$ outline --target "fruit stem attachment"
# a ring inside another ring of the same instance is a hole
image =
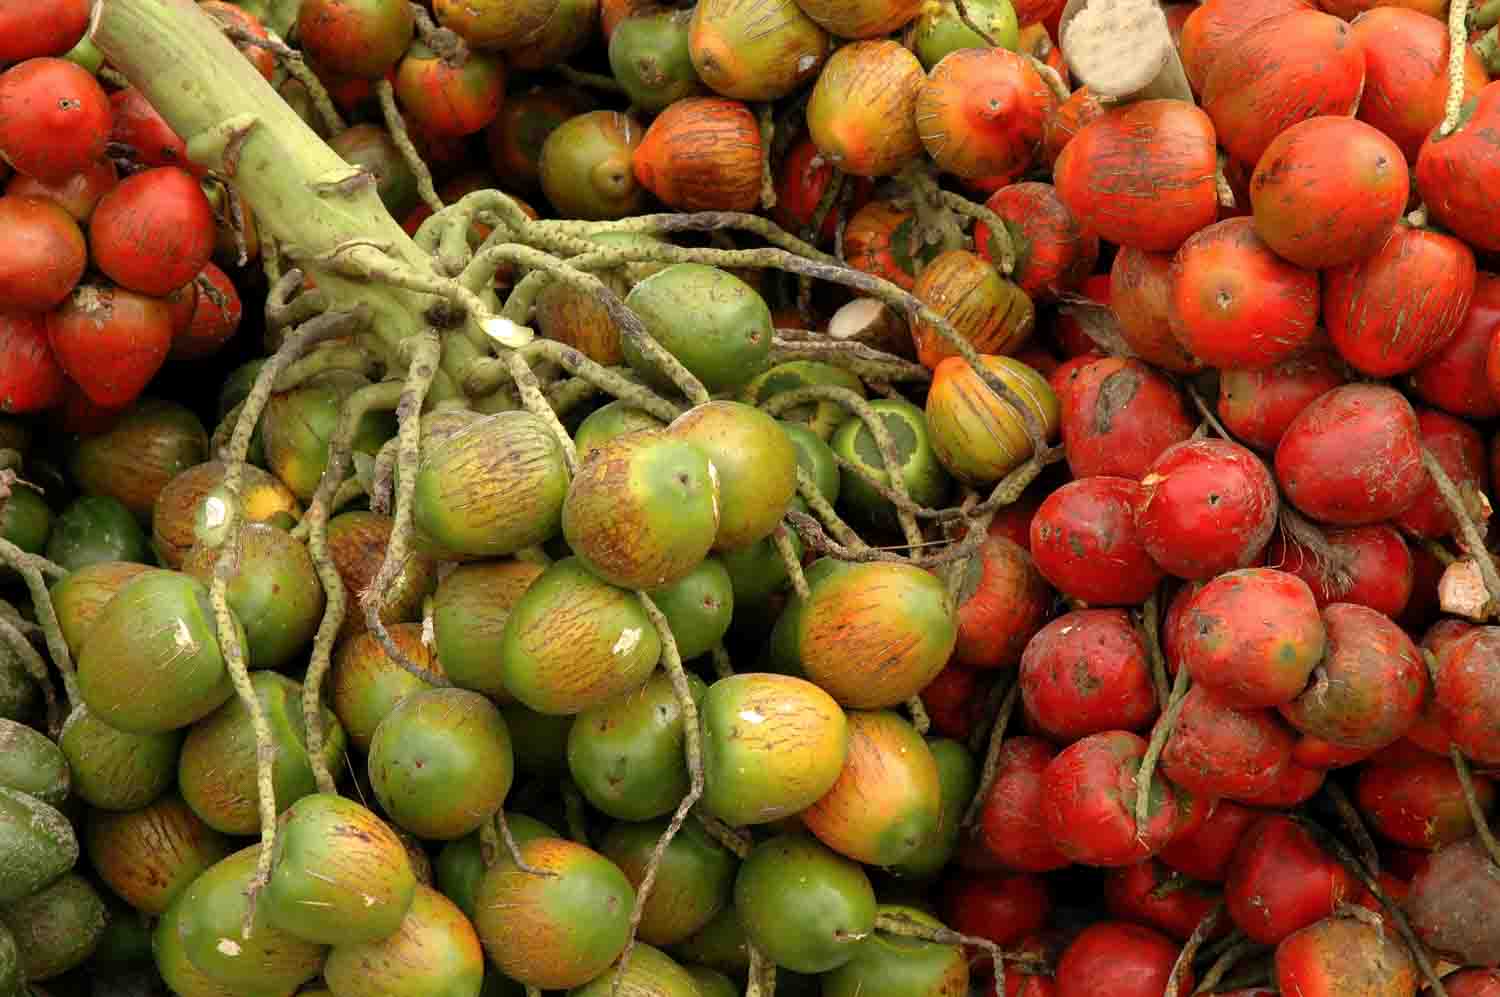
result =
[[[1467,806],[1477,834],[1485,850],[1494,864],[1500,868],[1500,846],[1490,828],[1482,806],[1477,798],[1468,761],[1457,745],[1450,745],[1450,755]]]
[[[785,567],[794,592],[799,599],[806,600],[810,594],[810,589],[802,568],[801,562],[792,545],[790,537],[784,524],[778,524],[772,535],[773,542]]]
[[[1169,705],[1170,689],[1165,658],[1160,638],[1161,606],[1161,591],[1159,587],[1149,595],[1140,612],[1140,623],[1141,637],[1146,649],[1151,669],[1152,680],[1159,711],[1165,711]]]
[[[503,808],[496,811],[493,822],[487,822],[481,826],[481,831],[487,830],[492,835],[497,827],[500,837],[512,861],[519,870],[527,874],[544,878],[556,878],[559,874],[554,871],[542,869],[532,866],[524,860],[518,843],[509,824],[508,817]]]
[[[1485,544],[1484,536],[1471,515],[1462,495],[1437,458],[1427,447],[1421,450],[1421,460],[1451,515],[1459,526],[1460,540],[1465,551],[1477,564],[1489,601],[1485,615],[1493,611],[1500,598],[1500,574]]]
[[[265,39],[251,33],[240,25],[225,21],[220,24],[224,34],[237,44],[266,49],[274,55],[288,75],[304,87],[315,110],[331,136],[346,130],[347,126],[322,82],[308,66],[299,51],[290,47],[279,36],[269,32]]]
[[[1149,819],[1151,788],[1157,765],[1182,708],[1191,680],[1186,666],[1179,666],[1166,707],[1154,726],[1145,752],[1141,759],[1135,776],[1136,794],[1134,813],[1137,835],[1142,836]]]

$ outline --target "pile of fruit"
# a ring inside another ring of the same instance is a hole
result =
[[[0,997],[497,997],[565,992],[576,997],[1188,997],[1500,997],[1500,846],[1491,830],[1500,742],[1500,574],[1485,531],[1500,470],[1500,287],[1500,0],[1203,0],[261,0],[0,0]]]

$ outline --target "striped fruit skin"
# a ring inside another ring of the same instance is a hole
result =
[[[969,484],[980,485],[995,482],[1031,456],[1031,444],[1026,432],[1025,416],[1011,401],[1001,398],[981,380],[979,373],[960,357],[950,357],[937,364],[927,399],[926,414],[934,448],[942,465],[957,478]],[[983,365],[1005,383],[1035,416],[1049,441],[1057,437],[1061,409],[1055,394],[1040,373],[1010,357],[981,356]]]
[[[846,173],[865,177],[892,176],[924,152],[915,118],[916,105],[926,77],[918,58],[893,40],[859,42],[844,46],[830,57],[815,85],[806,112],[810,135],[824,158]]]
[[[759,128],[754,115],[744,103],[726,98],[704,97],[676,100],[653,121],[631,161],[637,180],[670,207],[685,211],[754,211],[760,194],[762,151]]]

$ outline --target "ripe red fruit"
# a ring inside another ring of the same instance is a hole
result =
[[[1036,728],[1059,742],[1069,742],[1088,735],[1110,731],[1139,730],[1148,727],[1158,712],[1146,649],[1128,614],[1122,610],[1095,609],[1069,612],[1043,627],[1026,647],[1020,666],[1021,696],[1026,715]]]
[[[1173,288],[1172,270],[1173,254],[1168,252],[1154,253],[1122,246],[1114,257],[1109,276],[1109,302],[1118,322],[1118,332],[1131,352],[1148,363],[1174,372],[1188,373],[1203,369],[1204,361],[1191,352],[1180,337],[1174,333],[1170,314]]]
[[[772,218],[784,228],[796,234],[804,234],[813,222],[818,206],[834,177],[834,167],[822,157],[815,143],[805,135],[793,145],[782,161],[776,185],[776,202],[771,211]],[[869,203],[874,185],[872,179],[846,176],[845,183],[854,187],[850,205],[835,204],[827,212],[815,240],[821,244],[831,244],[842,221]],[[982,247],[986,244],[976,235],[976,247]]]
[[[1134,865],[1110,870],[1105,876],[1103,890],[1106,909],[1112,917],[1144,925],[1184,942],[1219,899],[1218,892],[1196,882],[1184,882],[1172,869],[1155,858]]]
[[[1333,997],[1414,997],[1420,979],[1415,961],[1400,936],[1382,924],[1374,924],[1352,917],[1330,917],[1296,932],[1278,945],[1275,956],[1276,980],[1283,995],[1325,995]]]
[[[1249,449],[1229,441],[1204,439],[1173,444],[1154,461],[1141,481],[1141,493],[1136,505],[1136,523],[1147,552],[1166,572],[1191,580],[1201,580],[1254,563],[1264,549],[1276,525],[1278,501],[1275,483],[1264,463]]]
[[[1452,338],[1411,373],[1410,382],[1415,393],[1423,401],[1459,417],[1487,419],[1500,415],[1500,397],[1494,389],[1500,382],[1500,357],[1492,348],[1500,322],[1500,278],[1483,272],[1476,274],[1475,289],[1469,308]]]
[[[499,113],[504,98],[506,74],[503,63],[497,57],[473,51],[461,65],[450,64],[418,41],[408,50],[396,71],[395,92],[411,121],[430,136],[451,137],[470,135],[487,127]]]
[[[1150,928],[1124,922],[1107,921],[1094,924],[1084,930],[1065,951],[1056,968],[1055,978],[1057,997],[1161,997],[1178,956],[1178,944]],[[1180,977],[1179,992],[1191,993],[1194,981],[1190,967]]]
[[[0,312],[0,355],[5,361],[0,367],[0,413],[23,414],[45,410],[61,403],[65,395],[67,379],[48,342],[45,317],[27,313]]]
[[[1296,931],[1333,913],[1340,903],[1353,897],[1359,887],[1352,874],[1318,844],[1309,830],[1289,817],[1268,814],[1250,828],[1241,841],[1230,864],[1225,884],[1226,909],[1234,923],[1252,939],[1263,944],[1275,944]]]
[[[975,876],[971,875],[946,880],[943,891],[944,922],[960,933],[987,939],[1004,948],[1012,948],[1045,927],[1052,906],[1046,880],[1036,875],[995,873]]]
[[[50,344],[64,370],[96,404],[111,408],[132,402],[163,364],[172,340],[170,308],[165,301],[107,285],[82,284],[60,308],[46,316]]]
[[[1054,746],[1039,737],[1020,736],[1006,738],[998,753],[995,779],[984,801],[980,817],[980,841],[985,852],[1001,865],[1019,871],[1046,872],[1070,865],[1068,857],[1062,854],[1048,832],[1043,815],[1043,774],[1058,751]]]
[[[1321,395],[1346,382],[1341,363],[1335,355],[1325,350],[1309,350],[1260,370],[1222,370],[1217,412],[1227,429],[1238,439],[1259,450],[1274,451],[1287,427],[1301,410]]]
[[[1474,826],[1454,767],[1448,758],[1429,755],[1403,764],[1368,764],[1360,770],[1354,796],[1355,802],[1373,830],[1388,840],[1411,847],[1432,850],[1473,835]],[[1486,777],[1474,776],[1473,786],[1482,811],[1489,812],[1496,799],[1495,785]]]
[[[0,0],[0,63],[13,63],[38,57],[63,56],[81,40],[87,30],[91,8],[89,0]]]
[[[1050,615],[1054,595],[1025,549],[1007,538],[990,534],[983,542],[970,564],[970,583],[964,586],[957,611],[958,639],[954,649],[954,663],[974,668],[1009,668],[1017,665],[1027,644]]]
[[[58,58],[33,58],[0,72],[0,154],[15,170],[47,182],[58,182],[103,157],[108,139],[111,121],[109,100],[94,77],[73,62]]]
[[[112,113],[111,141],[129,147],[133,160],[145,166],[176,166],[200,174],[202,169],[188,159],[184,142],[166,122],[140,91],[133,86],[114,92],[110,97]]]
[[[1184,68],[1193,90],[1201,94],[1210,70],[1223,52],[1253,27],[1281,14],[1311,7],[1305,0],[1206,0],[1189,14],[1183,25],[1179,41]]]
[[[1075,371],[1061,397],[1061,435],[1069,466],[1075,478],[1108,475],[1139,479],[1157,457],[1171,445],[1190,438],[1195,426],[1176,387],[1165,377],[1138,360],[1116,357],[1101,358]]]
[[[1354,765],[1370,757],[1380,749],[1344,747],[1314,736],[1303,734],[1298,739],[1292,751],[1292,764],[1323,772]]]
[[[1190,688],[1161,757],[1162,771],[1175,785],[1207,798],[1252,798],[1269,790],[1280,780],[1290,762],[1295,735],[1271,710],[1239,710],[1229,707],[1204,685]]]
[[[1473,629],[1451,644],[1440,657],[1440,664],[1433,681],[1433,692],[1438,718],[1451,740],[1468,756],[1480,764],[1490,765],[1500,763],[1500,732],[1494,719],[1500,716],[1500,628],[1486,626]]]
[[[1040,574],[1066,595],[1094,606],[1137,605],[1149,597],[1161,580],[1164,573],[1148,555],[1136,527],[1133,509],[1142,489],[1136,481],[1126,478],[1101,475],[1070,482],[1057,489],[1043,501],[1031,523],[1031,550]]]
[[[252,38],[264,41],[269,39],[269,35],[261,19],[244,8],[226,0],[200,0],[198,10],[212,17],[222,25],[238,28]],[[276,58],[269,48],[253,44],[248,40],[235,42],[235,46],[251,65],[268,81],[273,80],[276,64]]]
[[[1327,650],[1306,691],[1279,708],[1284,718],[1300,731],[1349,748],[1376,748],[1386,746],[1403,736],[1418,719],[1428,688],[1427,670],[1420,653],[1406,633],[1384,615],[1362,606],[1337,602],[1322,611],[1327,637]]]
[[[1470,501],[1470,515],[1481,524],[1488,514],[1488,506],[1480,497],[1488,492],[1488,470],[1484,440],[1477,430],[1460,420],[1434,410],[1423,410],[1417,414],[1423,444],[1435,457],[1453,483]],[[1437,490],[1436,485],[1428,475],[1425,489],[1415,502],[1395,519],[1395,524],[1404,530],[1419,537],[1437,539],[1457,532],[1458,524]]]
[[[174,167],[159,167],[128,177],[98,203],[90,227],[90,239],[95,265],[120,286],[146,295],[163,296],[193,279],[209,261],[214,247],[216,230],[213,211],[198,182],[191,174]]]
[[[39,198],[0,196],[0,230],[6,235],[5,252],[0,254],[0,310],[46,312],[62,302],[81,278],[87,262],[87,247],[83,235],[74,219],[55,202]]]
[[[304,0],[298,10],[297,34],[309,58],[320,66],[339,75],[369,80],[379,79],[395,66],[411,43],[416,20],[406,0]]]
[[[211,262],[206,264],[200,275],[205,286],[195,286],[194,305],[186,325],[175,325],[171,351],[173,357],[196,358],[210,355],[218,351],[236,332],[240,322],[242,310],[241,300],[233,283],[218,266]]]
[[[1495,201],[1481,185],[1500,164],[1500,154],[1492,140],[1495,128],[1500,125],[1500,84],[1492,83],[1484,87],[1475,101],[1460,115],[1460,126],[1446,137],[1435,132],[1427,136],[1418,155],[1415,173],[1417,190],[1432,219],[1476,249],[1486,251],[1500,250],[1500,219]]]
[[[1275,455],[1276,473],[1287,499],[1312,518],[1335,525],[1359,525],[1394,518],[1415,502],[1427,483],[1420,456],[1421,441],[1416,415],[1409,402],[1396,390],[1377,384],[1351,384],[1332,390],[1308,405],[1292,422],[1281,439]]]
[[[1500,970],[1475,968],[1461,970],[1444,978],[1443,983],[1449,997],[1500,997]]]
[[[1343,602],[1367,606],[1393,618],[1407,605],[1413,586],[1413,554],[1399,531],[1386,523],[1372,525],[1326,530],[1324,535],[1337,563],[1326,563],[1316,554],[1296,541],[1282,536],[1275,537],[1268,551],[1267,564],[1300,578],[1309,586],[1320,608],[1334,603]]]
[[[1408,372],[1437,352],[1454,336],[1470,306],[1476,279],[1475,256],[1468,246],[1451,236],[1398,224],[1392,227],[1385,241],[1370,257],[1328,270],[1324,275],[1324,319],[1330,340],[1343,358],[1358,371],[1376,377],[1387,377]]]
[[[942,736],[964,741],[972,734],[983,710],[986,684],[979,672],[950,663],[921,691],[920,696],[935,731]]]
[[[1224,880],[1229,864],[1241,838],[1260,817],[1260,812],[1229,800],[1219,800],[1202,825],[1192,833],[1176,837],[1157,856],[1161,862],[1188,877],[1205,883],[1219,883]]]
[[[1038,182],[1022,182],[1003,187],[990,196],[985,205],[1004,220],[1016,255],[1016,266],[1010,278],[1036,301],[1054,300],[1063,293],[1076,291],[1097,263],[1100,248],[1098,237],[1085,229],[1065,205],[1052,185]],[[987,223],[978,222],[973,233],[976,252],[992,264],[999,257]]]
[[[1146,826],[1138,827],[1135,816],[1137,793],[1136,774],[1146,750],[1146,740],[1127,731],[1109,731],[1082,738],[1061,751],[1045,768],[1042,779],[1042,814],[1046,827],[1059,851],[1077,863],[1107,867],[1128,865],[1146,859],[1162,848],[1176,831],[1179,817],[1177,790],[1155,772],[1150,787]]]
[[[1317,274],[1282,260],[1255,233],[1253,220],[1237,216],[1214,224],[1191,235],[1175,253],[1171,267],[1171,292],[1169,316],[1172,331],[1188,352],[1215,367],[1256,369],[1271,366],[1301,351],[1313,338],[1318,325],[1320,291]]]
[[[14,174],[6,184],[5,192],[8,197],[35,197],[54,201],[80,224],[88,221],[99,200],[118,183],[115,166],[108,160],[99,160],[56,183],[48,183],[23,174]]]

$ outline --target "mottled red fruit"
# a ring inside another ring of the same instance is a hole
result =
[[[1376,753],[1380,749],[1344,747],[1314,736],[1304,734],[1298,738],[1292,752],[1292,764],[1323,772],[1356,764]]]
[[[1452,743],[1437,693],[1439,678],[1448,653],[1459,641],[1477,628],[1475,623],[1452,618],[1444,618],[1431,625],[1423,635],[1419,647],[1433,656],[1428,670],[1433,690],[1424,702],[1422,711],[1418,719],[1408,731],[1404,740],[1427,753],[1447,758]]]
[[[1175,250],[1189,235],[1216,220],[1218,205],[1214,176],[1216,165],[1215,129],[1208,116],[1188,101],[1145,100],[1111,110],[1083,127],[1061,151],[1054,167],[1054,181],[1061,199],[1085,226],[1112,243],[1158,252]]]
[[[4,251],[0,255],[0,310],[46,312],[61,303],[77,284],[87,263],[87,245],[76,221],[61,206],[50,200],[28,197],[0,196],[0,232],[4,233]]]
[[[234,284],[220,268],[211,262],[206,264],[200,276],[204,285],[196,287],[193,312],[185,327],[175,327],[171,350],[173,356],[188,358],[208,356],[218,351],[237,332],[242,312],[242,305]]]
[[[772,218],[783,227],[797,234],[804,234],[812,224],[819,204],[834,178],[834,166],[822,157],[815,143],[808,137],[803,137],[785,154],[776,183],[776,202],[772,209]],[[852,185],[853,195],[848,205],[837,203],[830,207],[816,236],[817,241],[824,244],[832,243],[843,220],[869,202],[873,191],[873,181],[869,178],[845,176],[845,187]],[[986,245],[976,237],[976,246]]]
[[[1410,847],[1433,850],[1472,835],[1474,827],[1459,780],[1450,758],[1428,756],[1422,759],[1397,765],[1369,764],[1361,769],[1356,783],[1355,802],[1372,829],[1386,839]],[[1483,811],[1488,812],[1496,800],[1495,786],[1487,777],[1475,776],[1473,781],[1475,793]]]
[[[1417,397],[1428,404],[1460,417],[1486,419],[1500,415],[1500,397],[1494,389],[1500,382],[1500,357],[1492,348],[1500,322],[1500,279],[1491,273],[1476,273],[1475,288],[1469,307],[1453,336],[1410,374],[1410,384]]]
[[[1445,345],[1456,332],[1471,302],[1477,270],[1472,250],[1458,239],[1433,231],[1396,224],[1376,252],[1356,262],[1324,272],[1324,319],[1330,340],[1341,355],[1354,369],[1373,377],[1387,377],[1409,372]]]
[[[1476,835],[1437,850],[1413,878],[1405,906],[1407,916],[1417,936],[1439,956],[1460,965],[1500,966],[1500,919],[1495,916],[1500,907],[1500,872]]]
[[[1267,544],[1277,521],[1278,501],[1275,483],[1264,463],[1249,449],[1225,440],[1204,439],[1181,442],[1169,447],[1152,463],[1141,480],[1141,491],[1134,516],[1148,554],[1168,573],[1191,580],[1203,580],[1254,563]]]
[[[1110,270],[1110,304],[1118,323],[1118,334],[1132,353],[1149,363],[1178,373],[1188,373],[1203,369],[1203,360],[1192,353],[1174,332],[1170,316],[1173,287],[1172,270],[1173,253],[1148,252],[1123,246],[1116,254]]]
[[[99,202],[90,225],[90,245],[95,265],[120,286],[146,295],[163,296],[193,279],[210,259],[216,239],[213,210],[194,176],[176,167],[159,167],[126,178]]]
[[[1045,872],[1068,866],[1070,859],[1059,851],[1048,831],[1043,815],[1043,775],[1058,749],[1040,737],[1020,736],[1006,738],[998,752],[995,778],[984,800],[980,816],[980,841],[985,852],[1001,865],[1018,871]]]
[[[1051,901],[1046,881],[1035,874],[1000,874],[966,875],[948,878],[943,887],[942,906],[945,924],[963,934],[987,939],[1003,948],[1011,948],[1045,927],[1051,910]]]
[[[1106,910],[1113,918],[1145,925],[1180,941],[1185,941],[1203,918],[1219,901],[1219,893],[1199,883],[1182,882],[1179,874],[1157,859],[1149,859],[1135,865],[1109,870],[1104,879],[1103,892]]]
[[[1279,708],[1284,718],[1300,731],[1352,749],[1385,747],[1404,735],[1419,716],[1428,688],[1427,670],[1420,653],[1409,636],[1386,616],[1367,607],[1336,602],[1321,611],[1327,635],[1327,649],[1306,690],[1290,703]]]
[[[1002,536],[989,535],[969,562],[957,609],[958,639],[954,649],[953,662],[972,668],[1009,668],[1017,665],[1028,642],[1047,619],[1052,607],[1053,593],[1025,548]]]
[[[1338,266],[1359,260],[1377,251],[1406,207],[1409,191],[1409,171],[1399,148],[1385,135],[1367,124],[1348,117],[1326,116],[1299,122],[1277,136],[1256,163],[1249,187],[1255,231],[1276,253],[1291,262],[1310,269]]]
[[[1357,893],[1358,883],[1336,858],[1321,847],[1308,829],[1288,816],[1265,815],[1245,833],[1231,861],[1225,883],[1226,909],[1232,920],[1248,937],[1263,944],[1276,944],[1290,934],[1329,915],[1343,902]]]
[[[1188,352],[1215,367],[1256,369],[1271,366],[1303,350],[1316,333],[1319,311],[1318,275],[1281,259],[1256,235],[1252,219],[1237,216],[1211,225],[1191,235],[1175,253],[1171,266],[1170,326]]]
[[[1108,475],[1139,479],[1165,449],[1190,437],[1196,425],[1189,417],[1180,391],[1164,376],[1138,360],[1118,357],[1102,358],[1075,371],[1061,399],[1061,435],[1069,466],[1075,478]]]
[[[1418,193],[1428,208],[1430,218],[1478,250],[1500,251],[1500,206],[1485,184],[1500,165],[1500,150],[1494,141],[1495,129],[1500,126],[1500,83],[1489,83],[1461,113],[1459,128],[1445,137],[1435,131],[1427,136],[1417,158],[1415,178]]]
[[[307,55],[320,66],[340,75],[370,80],[379,79],[395,66],[411,44],[415,21],[410,5],[402,0],[303,0],[298,9],[297,33]]]
[[[1133,479],[1101,475],[1069,482],[1052,493],[1042,503],[1031,523],[1031,550],[1041,576],[1066,595],[1093,606],[1137,605],[1149,597],[1163,578],[1163,573],[1147,553],[1136,526],[1133,511],[1141,489]]]
[[[1319,116],[1353,115],[1363,90],[1365,73],[1364,57],[1347,22],[1319,11],[1303,10],[1280,15],[1259,24],[1219,55],[1203,85],[1203,106],[1214,125],[1221,144],[1232,156],[1246,164],[1256,163],[1277,136],[1296,123]]]
[[[41,411],[59,405],[65,396],[67,379],[49,344],[44,316],[30,313],[0,312],[0,356],[6,359],[0,367],[0,412],[17,415]]]
[[[1444,987],[1450,997],[1500,997],[1500,970],[1493,969],[1473,968],[1461,970],[1444,978]]]
[[[1289,763],[1295,735],[1271,710],[1235,710],[1204,686],[1190,687],[1161,757],[1162,771],[1174,784],[1199,795],[1212,798],[1227,797],[1238,800],[1266,792],[1279,781]]]
[[[394,84],[395,92],[411,121],[431,137],[455,137],[469,135],[484,129],[498,115],[504,96],[506,75],[503,63],[496,56],[472,51],[462,64],[454,64],[440,57],[419,42],[409,49],[397,68]]]
[[[1057,106],[1047,120],[1044,128],[1043,156],[1049,164],[1054,164],[1062,151],[1085,126],[1105,114],[1108,109],[1086,86],[1080,86],[1073,90],[1068,99]]]
[[[1279,535],[1274,538],[1267,554],[1267,564],[1298,577],[1308,584],[1319,607],[1341,602],[1363,605],[1393,617],[1401,612],[1411,594],[1413,583],[1413,565],[1412,552],[1398,530],[1387,524],[1382,524],[1327,530],[1323,533],[1337,561],[1331,565],[1299,542]]]
[[[1147,747],[1145,739],[1127,731],[1109,731],[1082,738],[1062,750],[1045,768],[1042,779],[1042,814],[1046,827],[1060,852],[1079,864],[1107,867],[1129,865],[1151,856],[1166,844],[1176,830],[1179,815],[1176,789],[1157,772],[1152,775],[1145,827],[1138,827],[1135,816],[1137,793],[1136,774]]]
[[[110,141],[129,147],[131,159],[145,166],[176,166],[197,173],[202,169],[188,159],[184,143],[139,90],[133,86],[114,92],[110,97],[112,116]]]
[[[1278,15],[1312,7],[1304,0],[1206,0],[1190,13],[1183,26],[1179,41],[1181,57],[1187,77],[1194,91],[1201,93],[1211,68],[1225,50],[1254,26]]]
[[[110,132],[110,102],[95,78],[77,64],[61,58],[32,58],[0,73],[0,155],[17,171],[48,182],[58,182],[103,157]]]
[[[1360,525],[1394,518],[1416,501],[1427,483],[1421,463],[1419,426],[1412,406],[1397,390],[1378,384],[1352,384],[1331,390],[1304,408],[1287,428],[1275,453],[1275,470],[1286,498],[1303,513],[1332,525]]]
[[[1163,863],[1182,874],[1200,882],[1221,883],[1225,878],[1231,860],[1242,837],[1261,816],[1260,812],[1230,800],[1219,800],[1200,828],[1193,833],[1174,839],[1157,856]]]
[[[133,401],[163,364],[172,340],[170,308],[165,301],[107,285],[81,284],[59,308],[46,316],[49,343],[62,368],[95,403],[111,409]]]
[[[1305,767],[1293,762],[1288,767],[1281,780],[1267,793],[1242,801],[1256,808],[1280,810],[1290,809],[1311,799],[1321,789],[1326,777],[1326,770]]]
[[[1434,681],[1433,692],[1440,721],[1451,739],[1467,756],[1484,765],[1500,764],[1500,628],[1486,626],[1476,628],[1455,641],[1441,657]]]
[[[99,200],[119,183],[116,170],[111,160],[99,160],[58,182],[50,183],[22,174],[14,174],[5,185],[6,196],[41,198],[54,201],[80,223],[86,222],[91,216]]]
[[[1158,712],[1146,649],[1128,614],[1120,609],[1094,609],[1069,612],[1043,627],[1026,647],[1020,666],[1022,705],[1034,728],[1065,744],[1087,735],[1116,730],[1140,730],[1148,727]]]
[[[1160,997],[1172,972],[1179,950],[1177,943],[1150,928],[1126,922],[1104,921],[1087,927],[1065,951],[1056,968],[1055,977],[1057,997]],[[1180,975],[1179,992],[1192,993],[1194,980],[1190,967]]]
[[[1423,444],[1435,457],[1468,504],[1470,515],[1480,524],[1489,517],[1488,501],[1482,497],[1488,492],[1488,470],[1484,440],[1477,430],[1461,420],[1435,410],[1425,409],[1417,414]],[[1417,500],[1395,519],[1395,524],[1408,532],[1424,538],[1439,538],[1454,534],[1459,526],[1429,475],[1424,490]]]
[[[1276,980],[1282,994],[1304,997],[1415,997],[1420,978],[1416,963],[1399,934],[1384,924],[1344,916],[1327,918],[1304,928],[1282,941],[1275,953]]]
[[[39,57],[64,55],[81,40],[87,29],[92,4],[85,0],[0,0],[0,63],[11,63]]]
[[[920,692],[920,696],[933,728],[939,735],[965,742],[973,732],[983,709],[987,682],[983,681],[979,671],[950,664]]]
[[[1314,349],[1300,353],[1269,367],[1253,370],[1221,370],[1217,412],[1227,429],[1238,439],[1259,450],[1273,451],[1290,423],[1309,404],[1323,394],[1347,382],[1339,361],[1330,351]]]
[[[989,197],[985,205],[1003,220],[1016,259],[1010,279],[1036,301],[1054,300],[1063,293],[1076,291],[1098,262],[1100,247],[1098,236],[1087,231],[1062,201],[1053,185],[1037,182],[1023,182],[1002,187]],[[999,248],[992,239],[988,223],[978,222],[974,232],[974,241],[978,254],[992,263],[999,259]]]

